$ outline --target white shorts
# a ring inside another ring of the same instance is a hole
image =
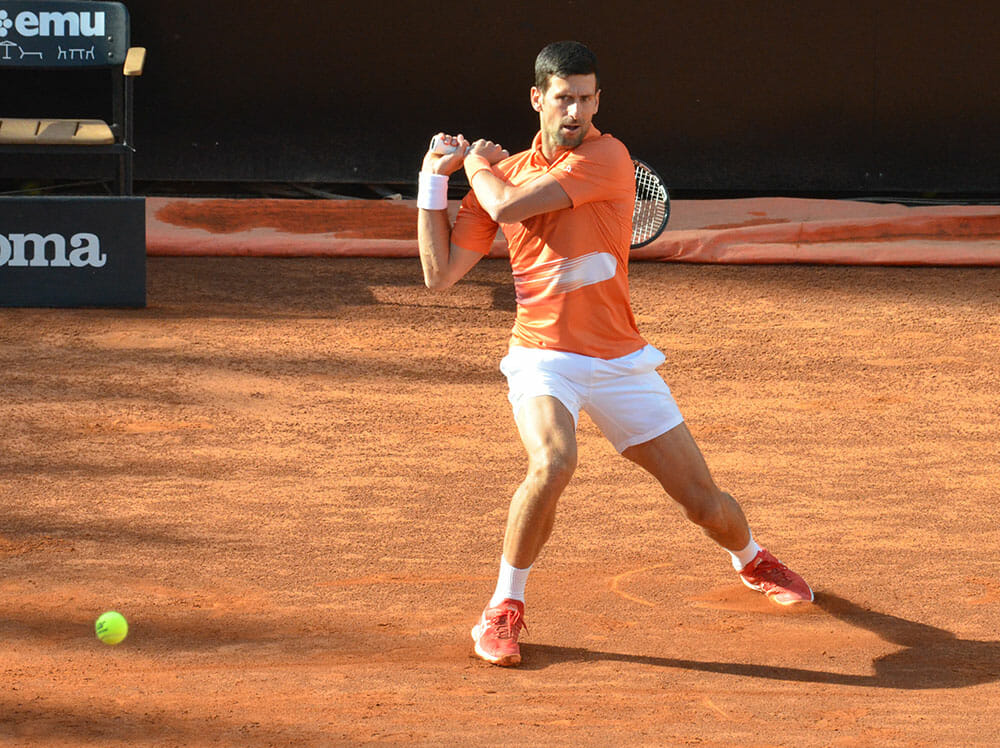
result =
[[[684,420],[667,385],[655,370],[666,358],[661,352],[650,345],[624,357],[608,360],[566,352],[529,348],[513,345],[501,362],[500,369],[507,378],[509,387],[508,397],[516,418],[522,405],[526,400],[542,396],[554,396],[569,410],[577,425],[580,410],[585,410],[618,452],[648,441],[678,426]]]

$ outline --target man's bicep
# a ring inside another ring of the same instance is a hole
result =
[[[485,255],[481,253],[466,249],[451,242],[450,249],[448,266],[446,275],[451,283],[456,282],[466,275]]]
[[[551,174],[546,173],[523,185],[513,188],[511,198],[500,212],[500,220],[504,223],[515,223],[537,215],[553,212],[573,207],[573,203],[565,189]]]

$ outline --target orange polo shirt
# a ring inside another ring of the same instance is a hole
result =
[[[635,189],[634,170],[629,152],[620,141],[591,127],[583,142],[574,149],[560,152],[550,165],[541,151],[541,133],[536,134],[531,148],[494,164],[493,173],[514,185],[522,185],[544,174],[552,174],[572,201],[572,208],[534,216],[516,224],[498,224],[489,217],[471,190],[462,201],[450,241],[466,250],[487,254],[499,228],[507,238],[517,300],[517,311],[510,344],[565,351],[606,359],[618,358],[642,348],[646,343],[639,334],[630,303],[628,281],[628,257]]]

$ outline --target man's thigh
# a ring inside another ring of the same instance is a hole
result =
[[[645,469],[657,479],[671,497],[683,505],[707,492],[718,492],[703,455],[685,424],[681,423],[672,429],[646,442],[632,446],[623,451],[623,455]]]
[[[573,414],[557,397],[547,395],[526,398],[521,401],[515,419],[522,440],[530,459],[545,459],[550,460],[557,457],[575,462],[576,456],[576,422]]]

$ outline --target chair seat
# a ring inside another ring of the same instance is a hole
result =
[[[109,145],[115,142],[114,136],[108,124],[100,120],[0,118],[0,145]]]

